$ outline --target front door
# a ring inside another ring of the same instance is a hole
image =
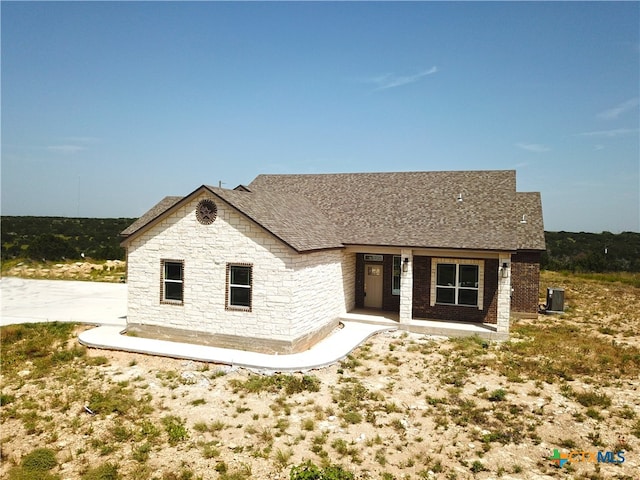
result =
[[[365,292],[364,304],[365,308],[382,308],[383,286],[383,269],[382,264],[365,264],[365,282],[364,286]]]

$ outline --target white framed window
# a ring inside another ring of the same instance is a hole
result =
[[[392,280],[392,295],[400,295],[401,276],[402,266],[402,261],[400,256],[393,256]]]
[[[226,305],[226,309],[251,311],[252,305],[252,266],[247,264],[227,264],[227,276]]]
[[[184,261],[180,260],[163,260],[161,262],[161,303],[179,304],[182,305],[184,301]]]
[[[475,307],[483,309],[483,291],[484,261],[480,260],[433,258],[432,262],[431,281],[431,306],[438,304]]]

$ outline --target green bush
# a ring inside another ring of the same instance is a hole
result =
[[[290,480],[354,480],[354,474],[345,470],[341,466],[333,465],[328,466],[323,469],[322,470],[309,460],[297,466],[292,467],[290,474]]]
[[[0,406],[2,406],[6,405],[15,401],[15,395],[2,393],[0,395]]]
[[[107,462],[89,470],[83,475],[81,477],[82,480],[118,480],[121,478],[118,472],[118,465]]]
[[[52,469],[58,464],[56,457],[55,451],[47,448],[38,448],[23,457],[20,466],[11,469],[8,473],[8,480],[30,480],[34,479],[43,480],[60,480],[59,476],[48,473]]]
[[[357,424],[362,422],[362,416],[359,412],[355,411],[348,411],[341,414],[341,418],[346,422],[350,424]]]
[[[600,394],[593,392],[583,392],[581,393],[575,393],[575,398],[577,402],[586,407],[599,406],[606,408],[610,406],[612,402],[610,397],[605,393]]]
[[[130,413],[139,406],[139,402],[137,402],[131,390],[120,386],[114,386],[106,392],[102,392],[94,389],[89,396],[89,407],[94,413],[107,415],[112,413],[116,413],[123,415]]]
[[[260,375],[252,375],[244,382],[234,379],[229,382],[236,391],[243,390],[252,393],[258,393],[264,391],[275,393],[283,390],[289,395],[306,391],[313,392],[319,391],[320,387],[320,381],[317,377],[309,375],[298,376],[294,375],[275,374],[270,376]]]
[[[502,401],[505,399],[506,395],[506,391],[502,389],[498,389],[494,391],[488,396],[488,400],[494,402]]]
[[[163,418],[162,422],[168,434],[169,440],[170,445],[175,445],[189,438],[189,434],[185,426],[185,420],[173,415],[168,415]]]
[[[487,470],[483,463],[478,460],[475,460],[472,464],[470,468],[473,473],[479,473],[479,472]]]
[[[37,471],[45,471],[50,470],[57,465],[56,453],[52,450],[47,448],[37,448],[22,458],[21,466],[26,469]]]

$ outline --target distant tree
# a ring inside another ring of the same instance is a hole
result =
[[[65,239],[60,236],[52,234],[43,234],[34,238],[34,239],[27,249],[27,256],[32,259],[61,260],[69,258],[73,259],[78,257],[78,253]]]

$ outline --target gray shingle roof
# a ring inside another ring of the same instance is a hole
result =
[[[202,186],[298,251],[305,251],[353,245],[368,245],[434,248],[506,250],[526,249],[544,250],[544,237],[540,196],[536,193],[516,193],[516,171],[454,171],[450,172],[416,172],[292,175],[259,175],[249,186],[234,190]],[[133,235],[180,201],[180,197],[167,197],[124,231],[122,235]],[[527,224],[519,223],[524,213]]]
[[[292,247],[298,251],[306,251],[342,247],[343,245],[334,226],[325,215],[318,210],[310,201],[295,194],[266,191],[250,192],[224,189],[213,187],[206,187],[213,193]]]
[[[539,192],[516,192],[518,223],[517,229],[518,241],[518,249],[525,250],[545,250],[545,242],[541,198]]]
[[[120,235],[125,237],[131,235],[147,225],[176,204],[184,197],[176,196],[168,196],[164,198],[149,210],[123,231],[122,231]]]
[[[418,247],[508,250],[515,250],[517,244],[515,214],[515,171],[454,171],[450,172],[419,172],[295,175],[260,175],[248,186],[252,192],[268,190],[293,193],[310,200],[334,222],[344,244],[360,244]]]

